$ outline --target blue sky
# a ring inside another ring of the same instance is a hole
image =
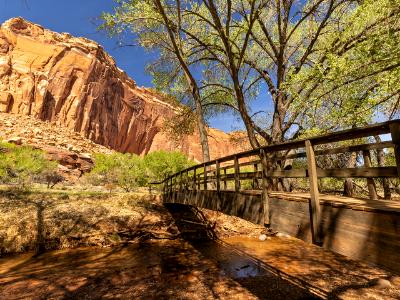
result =
[[[136,81],[139,86],[152,87],[152,77],[144,73],[146,64],[154,56],[139,47],[117,47],[116,39],[111,39],[103,32],[96,31],[95,19],[104,11],[111,11],[115,2],[111,0],[70,0],[66,1],[56,0],[0,0],[0,24],[13,17],[20,16],[32,22],[37,23],[48,29],[59,32],[67,32],[75,36],[82,36],[95,41],[102,45],[108,53],[114,57],[119,67],[124,70]],[[241,120],[229,113],[209,119],[211,126],[226,131],[241,129],[242,125]]]

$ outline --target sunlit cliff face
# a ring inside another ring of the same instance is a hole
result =
[[[121,70],[117,68],[114,59],[106,53],[100,45],[88,39],[73,37],[66,33],[56,33],[20,18],[14,18],[5,22],[0,28],[0,112],[29,115],[45,120],[54,121],[59,125],[71,128],[98,143],[119,151],[143,154],[157,150],[180,150],[194,160],[201,161],[201,148],[197,131],[192,135],[183,137],[180,141],[173,141],[161,130],[163,123],[174,115],[176,110],[173,106],[163,101],[160,95],[148,89],[137,87],[134,81]],[[217,130],[209,129],[211,156],[215,158],[242,150],[238,146],[232,145],[229,135]]]

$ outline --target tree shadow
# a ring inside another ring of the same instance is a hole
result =
[[[307,283],[284,272],[266,264],[262,261],[246,253],[238,251],[238,250],[218,239],[214,230],[215,224],[209,222],[202,212],[195,207],[181,204],[164,204],[167,208],[173,217],[182,237],[206,258],[217,261],[219,267],[223,273],[231,278],[260,299],[318,299],[325,294],[321,291]]]

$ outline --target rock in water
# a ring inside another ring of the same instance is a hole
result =
[[[262,241],[268,240],[267,239],[267,235],[263,234],[260,234],[259,236],[259,240]]]
[[[164,120],[168,120],[180,109],[165,101],[161,94],[152,90],[140,87],[124,72],[117,67],[113,58],[104,51],[102,47],[93,41],[83,38],[77,38],[65,33],[56,33],[20,18],[12,18],[0,26],[0,112],[29,115],[39,119],[51,121],[56,125],[70,128],[97,143],[118,151],[144,154],[156,150],[180,150],[193,159],[201,161],[202,152],[198,134],[185,136],[179,141],[174,141],[161,131]],[[214,158],[226,155],[243,149],[231,142],[231,135],[209,128],[211,156]]]

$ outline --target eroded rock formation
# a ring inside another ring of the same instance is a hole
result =
[[[168,150],[180,149],[192,159],[201,160],[201,148],[197,134],[185,137],[177,143],[168,138],[161,129],[164,121],[171,117],[177,108],[162,100],[161,96],[148,89],[139,87],[121,70],[117,68],[113,58],[106,53],[99,44],[84,38],[77,38],[65,33],[56,33],[20,18],[7,20],[0,28],[0,112],[27,115],[53,122],[58,126],[70,128],[97,143],[118,151],[142,154],[161,149]],[[211,154],[213,158],[223,156],[242,149],[232,144],[229,135],[214,129],[209,129]]]

